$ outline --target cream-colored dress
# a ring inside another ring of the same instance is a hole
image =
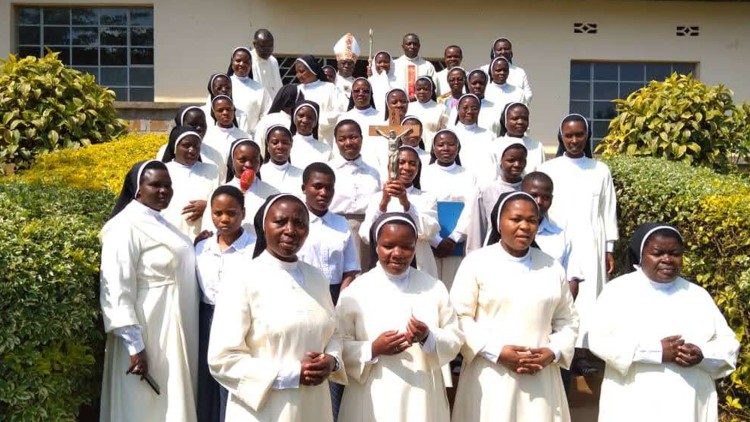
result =
[[[329,290],[329,282],[317,269],[303,262],[285,263],[266,252],[249,262],[242,278],[223,286],[217,298],[208,352],[208,361],[211,374],[230,393],[226,411],[226,421],[287,422],[332,422],[332,413],[328,381],[316,386],[299,386],[280,389],[274,388],[274,384],[285,368],[298,366],[308,352],[327,353],[340,360],[342,344],[337,331],[337,322]],[[346,384],[346,372],[341,368],[329,378],[339,383]],[[303,282],[299,284],[290,271],[301,271]]]
[[[344,343],[343,359],[351,383],[345,389],[338,420],[344,422],[388,421],[393,422],[448,421],[450,416],[443,375],[440,369],[456,356],[463,341],[454,309],[450,303],[447,291],[441,282],[412,267],[402,276],[390,276],[379,265],[359,277],[347,288],[342,291],[336,310]],[[398,355],[371,358],[371,343],[384,331],[395,330],[404,333],[411,315],[428,325],[431,338],[422,346],[416,343]]]
[[[417,268],[433,277],[437,277],[437,266],[430,242],[440,229],[437,217],[437,202],[434,196],[423,192],[412,186],[407,189],[407,197],[410,203],[410,208],[407,212],[413,219],[417,225],[418,236],[415,255]],[[359,235],[366,244],[370,244],[370,229],[374,221],[382,214],[379,208],[382,195],[382,191],[372,195],[366,211],[364,220],[359,229]],[[386,212],[405,212],[398,198],[391,197],[386,208]]]
[[[197,369],[198,355],[198,310],[199,292],[195,274],[195,260],[192,242],[167,222],[155,211],[134,200],[104,226],[101,232],[102,254],[100,285],[100,301],[106,334],[106,343],[101,401],[100,420],[109,422],[152,421],[182,422],[196,420]],[[130,365],[130,356],[122,339],[114,334],[114,330],[139,325],[142,335],[150,374],[159,385],[162,394],[158,395],[138,376],[124,374]]]
[[[166,163],[172,181],[173,195],[168,207],[162,211],[162,216],[192,240],[201,232],[203,217],[191,222],[186,219],[187,214],[183,214],[182,210],[193,200],[203,200],[208,202],[204,214],[210,214],[210,198],[213,192],[218,185],[218,171],[215,165],[209,163],[197,162],[189,167],[173,161]]]
[[[679,277],[671,283],[654,283],[640,270],[620,277],[608,283],[599,297],[592,316],[592,326],[589,333],[591,351],[606,361],[605,377],[602,385],[599,406],[599,421],[657,421],[714,422],[718,420],[718,399],[714,380],[728,375],[734,370],[739,344],[733,332],[707,292],[702,288]],[[698,345],[704,356],[703,361],[693,367],[685,368],[673,363],[662,364],[661,338],[680,334],[686,342]]]
[[[568,367],[572,359],[578,324],[578,320],[564,270],[557,261],[534,247],[524,256],[519,258],[509,255],[499,242],[470,253],[461,264],[451,290],[451,300],[455,307],[466,342],[461,352],[464,358],[453,411],[453,420],[464,422],[487,421],[507,421],[562,422],[571,421],[559,367]],[[535,375],[516,374],[487,355],[499,356],[504,345],[514,345],[534,348],[547,346],[560,357]]]

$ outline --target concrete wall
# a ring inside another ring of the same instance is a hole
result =
[[[259,27],[268,27],[276,36],[276,54],[301,54],[332,55],[332,44],[346,31],[354,33],[367,55],[367,28],[374,28],[375,50],[383,49],[399,54],[401,36],[407,32],[416,32],[421,36],[423,56],[441,57],[445,45],[453,43],[463,46],[466,68],[473,68],[487,62],[491,41],[500,36],[506,36],[514,41],[515,62],[527,70],[534,92],[532,123],[534,136],[552,145],[558,121],[568,110],[570,60],[655,61],[680,61],[699,62],[699,78],[709,84],[723,83],[733,89],[737,100],[750,100],[750,83],[745,75],[750,62],[750,2],[610,1],[580,1],[494,2],[470,0],[455,2],[428,0],[382,0],[365,2],[288,0],[227,0],[220,2],[192,0],[153,0],[155,27],[155,101],[195,101],[204,97],[206,78],[209,73],[226,70],[229,53],[234,46],[249,43],[250,34]],[[18,1],[0,0],[0,43],[0,56],[5,56],[12,47],[12,5],[40,3],[27,0]],[[573,34],[573,22],[593,22],[599,25],[597,35]],[[676,25],[700,25],[700,37],[676,37]],[[143,5],[140,1],[109,0],[105,4]],[[45,0],[42,4],[72,4],[66,1]],[[99,1],[81,0],[74,4],[103,4]]]

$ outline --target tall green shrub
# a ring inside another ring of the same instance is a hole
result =
[[[11,164],[20,169],[28,168],[37,154],[63,148],[69,148],[107,141],[123,133],[127,126],[124,120],[118,119],[113,105],[114,93],[96,83],[93,76],[64,66],[58,58],[58,53],[49,53],[44,58],[28,57],[20,59],[11,54],[7,60],[0,60],[0,164]]]
[[[12,421],[43,420],[74,420],[81,403],[94,403],[99,394],[101,379],[100,357],[103,351],[103,331],[99,321],[98,288],[99,245],[97,234],[114,202],[114,194],[105,190],[87,191],[61,187],[12,182],[0,184],[0,320],[0,419]]]
[[[722,406],[738,420],[750,420],[750,217],[750,184],[738,176],[718,174],[706,168],[695,168],[683,163],[668,162],[662,159],[615,157],[607,160],[615,183],[618,202],[618,220],[621,239],[617,246],[617,256],[624,257],[628,239],[640,223],[655,221],[671,223],[679,228],[685,239],[686,249],[683,273],[686,277],[707,289],[736,333],[742,345],[736,371],[720,383]],[[621,261],[617,267],[623,269],[625,264]]]
[[[732,98],[732,92],[722,85],[708,86],[688,75],[673,74],[664,81],[653,81],[645,87],[629,95],[626,99],[615,100],[618,115],[611,121],[608,134],[597,147],[597,151],[609,157],[618,155],[659,157],[674,161],[679,161],[706,166],[724,172],[732,168],[739,160],[748,158],[748,145],[750,132],[749,107],[745,105],[734,105]]]

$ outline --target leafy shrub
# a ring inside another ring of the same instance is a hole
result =
[[[49,53],[44,58],[28,57],[20,59],[11,54],[7,60],[0,60],[0,148],[0,163],[11,164],[20,169],[28,168],[36,155],[40,153],[108,141],[125,132],[127,126],[124,120],[118,119],[113,104],[115,98],[113,92],[96,84],[94,76],[64,66],[58,58],[58,53]]]
[[[606,156],[619,155],[661,157],[666,159],[707,166],[723,172],[733,167],[738,160],[747,158],[750,139],[750,105],[735,105],[732,100],[732,92],[724,86],[707,86],[691,76],[674,74],[663,81],[653,81],[645,87],[631,94],[624,100],[615,100],[618,114],[610,123],[608,134],[596,148]]]
[[[61,150],[39,156],[32,167],[18,176],[22,180],[30,182],[39,182],[47,184],[61,184],[72,187],[91,190],[96,189],[106,189],[115,193],[119,193],[124,176],[134,163],[143,160],[154,158],[160,146],[167,142],[166,136],[162,134],[130,134],[107,143],[95,145],[75,150]]]
[[[750,208],[750,185],[738,176],[717,174],[708,169],[691,167],[685,163],[677,163],[651,158],[616,157],[606,160],[613,174],[618,200],[618,217],[620,234],[623,239],[617,245],[617,256],[624,257],[627,241],[639,224],[652,221],[667,222],[679,228],[685,240],[686,246],[683,274],[708,290],[734,330],[742,345],[736,371],[728,378],[721,381],[720,386],[724,400],[722,407],[741,420],[750,420],[750,320]],[[624,263],[620,262],[618,268],[624,268]]]
[[[86,191],[56,186],[32,185],[17,181],[0,183],[0,269],[0,312],[3,322],[0,329],[0,420],[74,420],[80,404],[94,402],[99,394],[101,379],[101,355],[104,349],[102,325],[99,319],[98,289],[99,243],[97,235],[114,202],[114,195],[106,190]]]

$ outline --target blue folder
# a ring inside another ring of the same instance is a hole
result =
[[[464,203],[455,201],[437,201],[437,207],[438,219],[440,226],[440,236],[444,238],[448,237],[454,230],[457,224],[459,218],[464,208]],[[454,256],[465,256],[465,242],[461,242],[457,243],[452,254]]]

